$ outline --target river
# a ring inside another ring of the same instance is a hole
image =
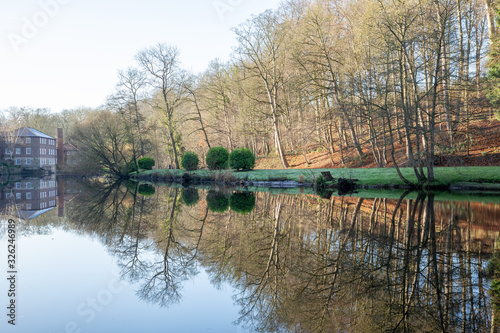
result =
[[[354,196],[329,196],[274,191],[248,192],[243,189],[188,188],[126,183],[110,183],[102,180],[80,181],[69,179],[23,179],[0,187],[0,270],[6,277],[0,283],[0,332],[353,332],[414,331],[439,332],[489,332],[495,317],[499,319],[497,298],[490,295],[493,276],[490,262],[500,261],[495,253],[500,235],[500,197],[470,195],[466,197],[428,193],[359,193]],[[15,266],[10,267],[8,255],[15,243]],[[9,295],[11,275],[15,280],[15,297]],[[7,307],[14,301],[14,326]]]

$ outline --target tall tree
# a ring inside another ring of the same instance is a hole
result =
[[[215,121],[211,127],[213,131],[222,135],[225,136],[228,148],[231,151],[235,145],[234,143],[233,130],[234,125],[231,121],[231,117],[234,113],[232,106],[233,99],[232,101],[230,88],[232,84],[229,71],[227,65],[222,64],[219,60],[215,60],[210,63],[208,68],[200,80],[200,87],[203,92],[205,107]]]
[[[194,105],[195,109],[195,116],[191,119],[199,122],[200,126],[199,129],[203,134],[205,142],[209,150],[211,147],[208,136],[202,116],[202,110],[200,106],[199,100],[200,92],[200,85],[197,78],[192,75],[187,83],[186,81],[185,87],[189,94],[188,100]]]
[[[126,70],[120,70],[118,73],[119,78],[118,87],[119,91],[118,95],[126,101],[130,116],[129,119],[134,134],[138,136],[139,141],[140,155],[144,157],[145,151],[143,135],[143,117],[139,109],[139,104],[143,98],[142,91],[146,84],[146,79],[143,73],[137,69],[131,67]]]
[[[275,139],[275,143],[283,168],[288,168],[288,164],[282,142],[282,136],[280,132],[280,114],[281,110],[280,99],[280,92],[284,78],[285,73],[286,51],[286,40],[289,35],[279,17],[279,16],[271,11],[266,11],[243,24],[234,30],[237,35],[239,44],[237,48],[241,64],[247,72],[248,77],[257,77],[266,96],[271,113]]]
[[[144,72],[146,73],[149,79],[149,83],[156,91],[160,98],[154,99],[160,102],[153,104],[162,111],[165,117],[165,124],[168,130],[171,142],[175,165],[180,168],[177,148],[174,116],[177,109],[185,100],[187,91],[185,83],[187,76],[186,72],[179,67],[179,52],[177,48],[166,44],[159,44],[145,49],[136,54],[136,58]]]
[[[487,93],[489,99],[497,115],[500,115],[500,49],[500,38],[493,34],[490,47],[490,52],[488,56],[488,77],[489,79]],[[497,11],[496,21],[500,21],[500,10]]]

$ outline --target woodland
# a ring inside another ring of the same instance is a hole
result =
[[[101,108],[68,110],[53,114],[49,109],[14,108],[5,111],[0,122],[5,127],[31,126],[51,135],[60,127],[64,128],[67,140],[76,146],[82,158],[80,169],[89,173],[108,171],[120,176],[127,173],[125,166],[144,155],[154,157],[157,168],[180,168],[181,157],[188,151],[196,153],[202,162],[209,148],[223,145],[230,151],[242,147],[251,149],[258,156],[257,167],[284,168],[297,167],[296,159],[303,159],[302,167],[313,166],[310,153],[320,153],[326,167],[394,167],[403,180],[399,167],[412,167],[419,182],[433,182],[434,168],[445,159],[447,164],[468,165],[472,152],[489,157],[489,165],[498,165],[499,155],[500,58],[497,52],[496,4],[490,0],[293,0],[285,2],[275,11],[267,11],[251,18],[233,29],[238,44],[228,62],[213,60],[204,73],[196,75],[181,68],[181,55],[176,46],[160,43],[139,50],[131,67],[119,71],[115,91]],[[487,151],[477,151],[477,146],[487,142]],[[454,160],[449,156],[462,156]]]

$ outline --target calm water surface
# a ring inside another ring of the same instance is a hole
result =
[[[0,332],[371,332],[376,331],[489,332],[496,313],[489,292],[491,280],[486,269],[500,235],[500,197],[445,201],[439,195],[410,193],[395,199],[351,197],[320,198],[314,195],[255,193],[230,190],[187,189],[144,185],[26,179],[0,188],[0,270],[7,278],[8,218],[16,220],[16,327],[8,324],[7,312],[9,283],[4,277],[0,283]]]

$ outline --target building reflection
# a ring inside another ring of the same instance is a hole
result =
[[[29,220],[39,216],[53,209],[57,206],[57,199],[58,191],[56,177],[47,177],[42,179],[36,178],[24,178],[0,187],[0,215],[15,216],[24,220]]]

